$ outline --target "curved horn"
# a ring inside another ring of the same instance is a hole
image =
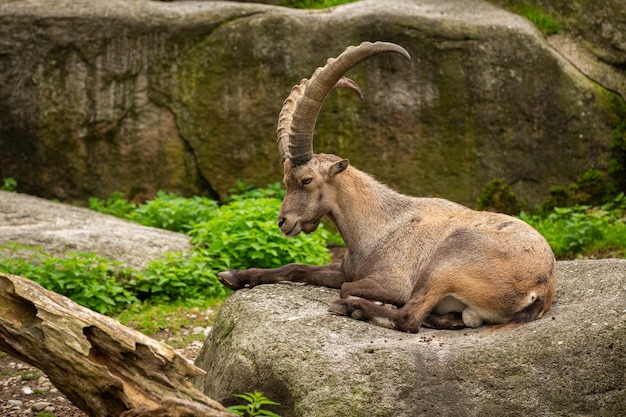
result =
[[[405,49],[396,44],[384,42],[364,42],[357,46],[350,46],[336,58],[330,58],[325,66],[316,69],[310,80],[304,79],[297,85],[293,87],[280,112],[277,130],[279,151],[283,160],[290,159],[294,166],[302,165],[310,160],[313,155],[313,134],[318,115],[324,101],[331,90],[336,87],[346,87],[354,90],[362,97],[357,84],[353,81],[344,77],[345,73],[359,63],[375,55],[390,52],[398,53],[410,60],[410,55]]]

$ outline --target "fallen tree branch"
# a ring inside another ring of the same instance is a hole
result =
[[[175,352],[172,348],[124,326],[115,320],[83,307],[22,277],[0,273],[0,350],[41,369],[61,392],[91,417],[120,416],[172,417],[231,416],[222,406],[193,387],[190,379],[205,373]]]

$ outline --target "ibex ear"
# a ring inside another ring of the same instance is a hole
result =
[[[347,168],[349,164],[349,160],[347,159],[343,159],[339,161],[332,164],[329,170],[329,175],[331,178],[342,172]]]

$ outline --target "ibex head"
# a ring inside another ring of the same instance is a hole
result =
[[[284,165],[284,181],[286,193],[279,216],[278,223],[281,230],[286,236],[295,236],[301,232],[310,233],[316,229],[322,217],[330,212],[334,196],[333,187],[328,187],[349,165],[348,160],[332,155],[313,155],[313,134],[318,115],[323,104],[330,91],[337,87],[350,88],[363,97],[357,83],[343,76],[346,72],[359,63],[373,56],[388,52],[398,53],[410,60],[410,56],[405,49],[393,43],[379,42],[365,42],[357,46],[349,47],[335,59],[330,58],[325,66],[317,69],[310,80],[304,79],[298,85],[294,86],[284,103],[279,118],[277,131],[279,151]]]

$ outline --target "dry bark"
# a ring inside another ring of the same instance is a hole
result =
[[[191,379],[204,373],[175,352],[172,348],[124,326],[115,320],[85,308],[60,295],[45,289],[30,280],[17,276],[0,273],[0,350],[37,367],[46,373],[55,386],[90,416],[148,416],[177,417],[190,416],[231,416],[222,405],[204,395],[193,387]]]

